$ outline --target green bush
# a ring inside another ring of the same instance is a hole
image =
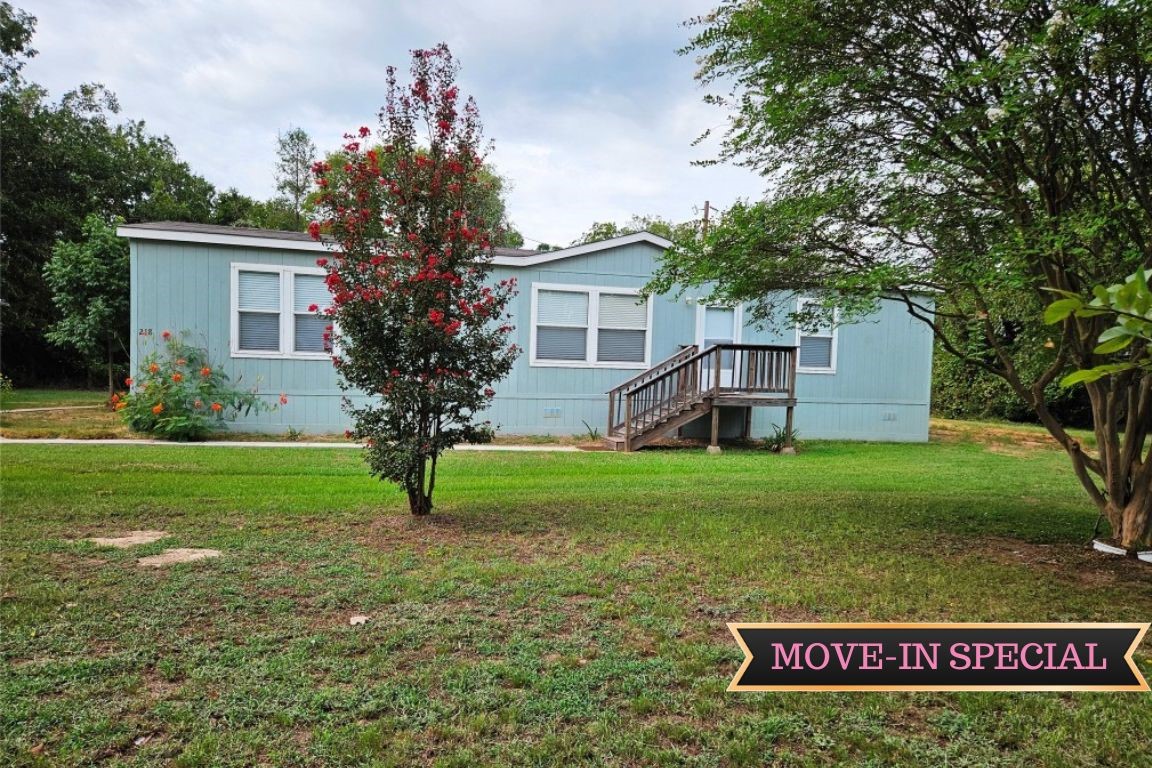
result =
[[[1003,379],[976,366],[963,361],[937,346],[934,352],[932,380],[932,413],[937,417],[960,419],[997,420],[1032,423],[1038,423],[1035,413]],[[1090,405],[1082,388],[1071,390],[1060,387],[1058,381],[1053,381],[1046,390],[1050,411],[1070,426],[1091,427]],[[1025,354],[1017,354],[1023,365],[1034,367],[1040,364],[1047,364],[1048,360],[1034,360]]]
[[[125,395],[115,394],[111,400],[132,430],[179,441],[203,440],[211,433],[225,428],[225,423],[248,413],[274,410],[276,406],[265,401],[255,390],[241,390],[235,387],[228,375],[210,362],[206,350],[187,344],[181,337],[164,330],[159,348],[142,359],[137,377],[125,380],[130,390]],[[287,404],[287,397],[281,393],[280,404]]]

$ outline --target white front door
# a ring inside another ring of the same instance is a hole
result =
[[[697,307],[696,343],[701,352],[716,344],[739,343],[742,320],[740,307],[701,306]],[[722,354],[721,362],[720,383],[721,387],[731,387],[733,379],[733,353],[728,351]],[[712,371],[701,371],[701,386],[706,388],[711,386]]]

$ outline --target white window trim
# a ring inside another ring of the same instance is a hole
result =
[[[798,323],[796,328],[795,341],[797,349],[797,373],[824,375],[834,375],[837,371],[838,347],[838,320],[839,314],[838,310],[833,310],[832,327],[828,333],[803,333]],[[825,338],[831,337],[830,367],[819,367],[803,366],[799,364],[799,353],[802,336]],[[797,312],[803,311],[806,304],[817,303],[816,299],[803,297],[797,299]]]
[[[530,325],[530,348],[529,367],[570,368],[589,368],[631,370],[645,370],[651,367],[653,300],[647,297],[644,361],[635,363],[623,362],[597,362],[600,294],[626,295],[639,297],[643,295],[639,289],[618,287],[543,283],[533,283],[531,294]],[[537,357],[538,297],[539,291],[562,291],[588,294],[588,313],[586,330],[586,360],[541,360]]]
[[[695,343],[700,351],[704,351],[704,339],[706,316],[706,310],[710,308],[717,309],[734,309],[733,323],[734,327],[734,336],[733,343],[738,344],[742,343],[744,327],[743,304],[730,305],[718,304],[706,304],[699,301],[696,306],[696,316]]]
[[[293,350],[295,334],[295,324],[293,275],[307,275],[322,276],[326,274],[325,269],[314,267],[291,267],[266,264],[232,263],[230,277],[230,355],[234,358],[282,359],[301,360],[331,360],[332,352],[297,352]],[[280,351],[239,349],[239,275],[242,271],[278,274],[280,278]]]

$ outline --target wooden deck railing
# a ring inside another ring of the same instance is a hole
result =
[[[608,435],[622,435],[627,445],[633,435],[641,434],[686,409],[709,398],[743,395],[753,398],[765,397],[764,405],[777,396],[783,401],[794,400],[797,347],[747,344],[719,344],[700,351],[689,347],[609,392]]]
[[[614,430],[620,426],[624,418],[624,393],[634,387],[640,386],[648,382],[655,380],[686,359],[695,355],[698,349],[696,345],[689,345],[674,354],[634,377],[622,383],[608,392],[610,404],[608,422],[608,435],[612,434]]]

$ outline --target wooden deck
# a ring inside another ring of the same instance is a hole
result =
[[[606,441],[616,451],[632,451],[706,415],[711,415],[711,445],[718,449],[719,409],[726,406],[749,408],[744,435],[749,432],[751,407],[782,407],[786,409],[786,450],[790,450],[795,400],[796,367],[798,352],[796,347],[746,344],[719,344],[701,351],[693,344],[608,392],[609,414]]]

